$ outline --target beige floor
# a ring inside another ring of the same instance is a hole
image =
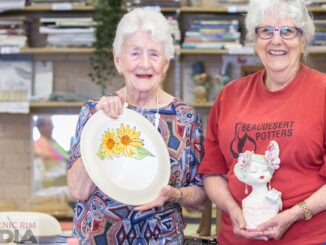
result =
[[[192,223],[188,223],[184,232],[186,236],[191,236],[198,237],[198,233],[197,235],[196,231],[198,227],[200,225],[196,223],[197,224]],[[213,235],[209,237],[215,237],[216,235],[216,226],[214,223],[211,228],[211,234]]]
[[[196,232],[197,228],[198,229],[201,217],[201,212],[195,211],[190,211],[186,209],[183,209],[183,214],[187,225],[185,230],[184,232],[186,237],[190,238],[194,238],[198,239],[198,238],[206,240],[208,240],[212,239],[216,237],[216,224],[212,224],[211,229],[211,236],[207,237],[199,237],[199,236]],[[215,217],[216,215],[216,210],[214,207],[212,211],[212,216]],[[191,222],[188,221],[190,220]],[[196,244],[198,243],[193,243]]]

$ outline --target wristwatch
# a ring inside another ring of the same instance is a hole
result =
[[[304,214],[304,219],[306,220],[310,220],[312,218],[313,214],[312,212],[308,207],[305,201],[302,201],[297,204],[302,210]]]

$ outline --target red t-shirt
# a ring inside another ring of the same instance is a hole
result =
[[[265,70],[260,71],[251,75],[229,83],[223,90],[215,102],[210,112],[205,142],[205,155],[198,172],[205,174],[226,174],[228,179],[228,186],[235,200],[239,203],[245,198],[245,185],[236,178],[233,171],[234,165],[237,161],[238,154],[247,150],[252,150],[258,154],[264,154],[267,146],[272,139],[279,143],[281,164],[279,169],[275,171],[271,183],[272,187],[282,192],[283,209],[289,208],[308,197],[326,183],[326,132],[325,128],[326,118],[326,75],[302,65],[300,71],[292,82],[281,90],[274,92],[267,90],[263,82]],[[310,221],[300,221],[293,224],[279,241],[269,241],[269,244],[321,244],[326,242],[326,211],[316,214]],[[221,244],[266,244],[266,242],[245,239],[234,236],[231,222],[227,213],[222,213],[221,228],[218,239]]]

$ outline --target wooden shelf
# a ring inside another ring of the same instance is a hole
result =
[[[24,48],[20,49],[20,51],[7,54],[7,55],[20,54],[43,55],[41,54],[58,55],[72,54],[79,55],[87,55],[95,53],[95,48],[54,48],[46,47],[44,48]],[[236,52],[230,50],[222,49],[180,49],[176,51],[178,55],[222,55],[226,54],[233,55],[252,55],[253,51],[244,48],[242,51],[240,47]],[[309,46],[308,49],[308,53],[311,55],[326,55],[326,46]]]
[[[207,49],[181,49],[177,52],[181,55],[217,55],[228,54],[228,50],[222,49],[211,50]]]
[[[326,13],[326,6],[324,7],[310,7],[308,8],[310,12],[315,13]]]
[[[22,54],[64,54],[91,54],[96,50],[93,48],[67,48],[45,47],[43,48],[22,48],[19,53]]]
[[[0,53],[2,55],[8,55],[23,54],[40,55],[44,54],[55,55],[67,55],[71,54],[76,55],[87,55],[92,54],[95,52],[95,48],[84,47],[74,47],[68,48],[70,47],[65,48],[57,47],[37,47],[35,48],[31,47],[28,47],[24,48],[20,48],[22,49],[17,48],[13,48],[11,52],[5,53]]]
[[[9,12],[22,13],[43,12],[61,11],[64,12],[64,11],[69,12],[93,12],[95,11],[95,7],[91,5],[71,5],[71,8],[64,8],[64,7],[61,9],[52,5],[35,5],[31,6],[25,6],[25,8],[19,9],[11,9],[4,12],[11,13]],[[180,8],[174,7],[162,7],[160,8],[162,12],[175,12],[179,10],[180,10]],[[124,9],[127,11],[137,7],[126,7]]]
[[[61,102],[50,101],[42,102],[38,102],[32,101],[34,102],[30,102],[30,107],[33,112],[40,112],[46,110],[48,110],[52,112],[54,110],[62,111],[65,109],[71,109],[74,111],[80,112],[79,111],[85,102]],[[213,102],[202,103],[198,103],[190,102],[189,104],[194,107],[197,108],[210,108],[213,104]]]
[[[242,49],[238,49],[239,52],[233,53],[235,52],[230,52],[229,50],[221,49],[212,50],[206,49],[179,49],[181,50],[177,51],[179,55],[221,55],[225,54],[244,55],[252,55],[253,53],[248,50],[244,49],[242,53],[241,50]],[[326,53],[326,46],[311,46],[309,47],[308,48],[308,53],[311,55],[325,55]]]
[[[95,49],[93,48],[51,48],[48,47],[44,48],[22,48],[19,53],[22,54],[59,54],[90,54],[94,53]],[[245,55],[250,55],[254,53],[245,49],[241,53],[241,49],[238,49],[238,52],[234,53],[229,50],[223,49],[218,49],[214,50],[210,49],[180,49],[176,52],[180,55],[222,55],[226,54]],[[310,55],[322,55],[326,54],[326,46],[311,46],[307,48]]]
[[[56,114],[78,114],[84,102],[65,102],[61,101],[56,102],[52,101],[44,102],[36,102],[32,101],[34,102],[30,102],[30,109],[31,113],[36,113],[34,114],[40,113],[44,113],[49,114],[47,113]]]
[[[54,108],[58,107],[62,108],[67,107],[80,107],[85,103],[81,101],[74,102],[58,101],[47,101],[37,102],[33,101],[31,102],[30,103],[30,107],[33,108]]]
[[[246,6],[233,6],[200,6],[196,7],[192,6],[181,6],[180,8],[174,7],[162,7],[160,8],[162,12],[169,12],[192,13],[242,13],[246,12]],[[44,12],[55,11],[88,12],[92,12],[96,9],[91,5],[71,5],[71,8],[63,8],[61,9],[57,7],[52,7],[56,5],[35,5],[31,6],[25,6],[25,8],[19,9],[11,9],[4,12],[19,12],[23,13],[32,12]],[[309,11],[313,13],[326,13],[326,6],[324,7],[308,7]],[[129,10],[137,7],[127,7],[124,9]]]
[[[203,6],[197,7],[187,6],[183,6],[180,8],[180,12],[183,13],[228,13],[228,9],[226,7],[220,6],[211,6],[207,7]]]
[[[311,46],[309,47],[308,48],[308,53],[311,55],[325,55],[326,53],[326,46]]]
[[[162,13],[163,12],[179,12],[180,10],[180,8],[176,7],[165,7],[153,6],[149,6],[155,8],[156,8],[156,7],[160,9]],[[144,7],[142,6],[130,6],[122,8],[125,9],[127,11],[131,11],[132,9]]]

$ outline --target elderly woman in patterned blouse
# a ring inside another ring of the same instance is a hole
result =
[[[103,97],[100,101],[90,100],[82,107],[76,132],[77,141],[73,147],[68,166],[68,186],[72,195],[77,201],[74,211],[74,222],[73,233],[86,244],[183,244],[183,230],[185,226],[180,206],[193,207],[201,207],[207,201],[203,186],[203,181],[197,170],[203,154],[203,134],[199,114],[190,106],[162,90],[160,86],[168,69],[170,59],[174,57],[174,46],[168,23],[162,14],[156,11],[148,9],[136,9],[123,16],[117,28],[115,40],[113,45],[116,70],[125,78],[125,86],[111,96]],[[170,157],[171,173],[169,185],[163,187],[156,199],[149,203],[136,207],[121,203],[111,199],[95,186],[85,170],[80,154],[80,135],[87,120],[98,110],[103,110],[110,118],[118,118],[126,101],[128,108],[140,113],[156,126],[167,145]],[[118,210],[124,210],[124,216]],[[94,213],[101,213],[99,217]]]

